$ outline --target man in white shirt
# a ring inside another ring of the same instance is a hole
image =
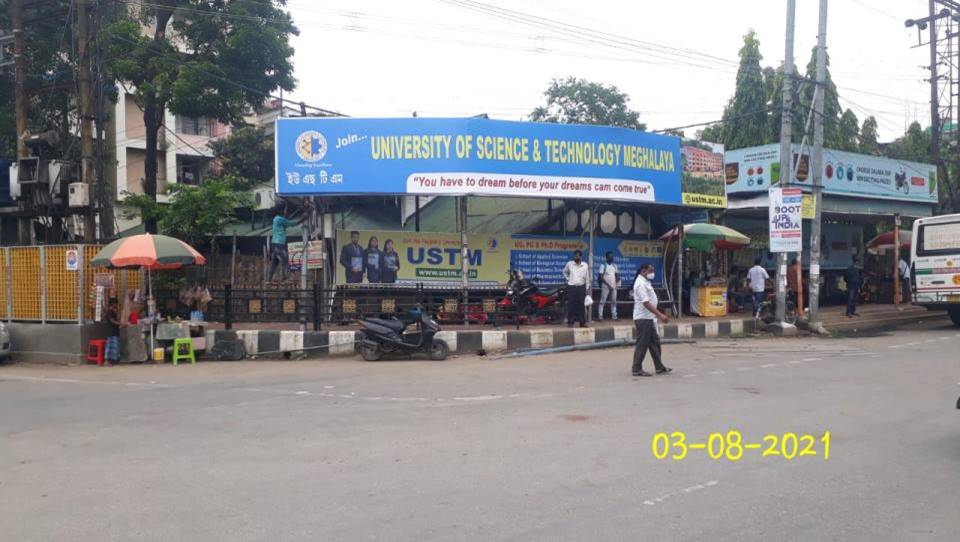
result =
[[[579,249],[573,252],[573,260],[567,262],[563,270],[563,274],[567,281],[567,321],[569,327],[573,327],[574,322],[579,322],[581,328],[586,326],[585,300],[586,292],[586,286],[589,276],[589,266],[582,259],[582,253]]]
[[[633,359],[632,374],[636,377],[647,377],[652,375],[642,369],[642,363],[647,351],[650,351],[657,375],[670,373],[671,369],[664,366],[661,360],[661,344],[656,323],[657,319],[664,323],[669,322],[669,317],[658,309],[658,298],[652,284],[655,274],[654,267],[650,262],[642,265],[633,285],[634,303],[633,317],[637,336]]]
[[[768,273],[761,265],[761,259],[757,257],[754,261],[754,266],[749,269],[747,276],[753,296],[753,312],[755,318],[759,316],[760,305],[764,300],[765,296],[766,282],[770,278]]]
[[[611,314],[612,320],[618,320],[618,314],[617,299],[618,297],[617,288],[619,281],[619,271],[614,262],[614,256],[612,252],[607,252],[605,255],[606,262],[601,265],[599,271],[599,279],[601,290],[597,319],[600,322],[603,318],[603,309],[609,297],[610,300]]]
[[[902,255],[898,263],[899,269],[899,274],[901,282],[901,302],[908,302],[910,298],[910,282],[911,276],[910,267],[905,258]]]

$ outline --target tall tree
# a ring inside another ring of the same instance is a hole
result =
[[[247,190],[258,184],[267,182],[274,176],[274,139],[261,127],[245,126],[232,131],[228,137],[215,140],[208,144],[220,166],[220,176],[229,181],[234,190]]]
[[[763,73],[760,64],[762,57],[755,31],[751,30],[743,37],[743,45],[739,52],[740,63],[737,74],[735,92],[724,113],[723,143],[727,149],[736,149],[764,144],[768,133],[767,122],[767,99]]]
[[[865,119],[861,127],[859,139],[859,152],[873,155],[879,153],[878,130],[878,124],[876,118],[871,115]]]
[[[842,143],[839,124],[841,109],[837,88],[833,82],[829,69],[829,53],[826,60],[826,86],[823,117],[824,139],[824,145],[829,148],[838,148]],[[812,49],[811,59],[806,68],[806,79],[812,83],[804,83],[800,92],[799,109],[805,114],[813,105],[814,90],[816,85],[811,82],[816,80],[816,48]]]
[[[886,155],[891,158],[926,163],[930,161],[930,136],[929,131],[924,130],[918,122],[914,121],[908,128],[906,133],[886,146]]]
[[[247,0],[156,0],[152,3],[132,4],[124,14],[107,24],[99,34],[107,54],[106,69],[118,80],[132,84],[136,101],[143,111],[146,147],[144,169],[144,194],[152,200],[156,200],[158,163],[157,156],[159,131],[169,129],[163,125],[164,113],[168,108],[174,114],[197,118],[204,117],[231,123],[240,120],[248,108],[258,109],[263,103],[265,96],[279,88],[291,91],[295,84],[291,59],[294,51],[288,40],[297,32],[288,13],[283,10],[286,0],[251,1]],[[156,232],[157,220],[148,216],[144,221],[147,231]]]
[[[530,120],[542,122],[619,126],[639,130],[646,130],[646,125],[639,120],[640,116],[639,112],[631,110],[627,105],[629,97],[615,86],[575,78],[571,76],[564,79],[554,79],[544,93],[546,105],[535,108],[530,115]]]
[[[843,112],[839,122],[839,143],[836,149],[851,152],[857,152],[859,148],[859,133],[860,129],[858,120],[855,114],[849,108]]]

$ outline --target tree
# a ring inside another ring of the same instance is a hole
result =
[[[289,14],[282,10],[286,0],[252,1],[244,0],[157,0],[133,6],[111,20],[98,34],[106,51],[105,69],[117,80],[132,84],[135,98],[143,113],[145,132],[144,195],[155,202],[157,193],[157,152],[159,131],[169,129],[162,124],[166,108],[175,114],[196,118],[210,118],[229,123],[238,122],[249,108],[259,109],[267,95],[277,89],[292,90],[294,85],[290,36],[297,33]],[[157,231],[157,222],[148,216],[144,221],[147,231]]]
[[[274,140],[262,127],[246,126],[232,131],[228,137],[212,141],[208,145],[213,152],[215,159],[220,165],[222,178],[228,179],[235,190],[248,190],[258,184],[267,182],[274,176]]]
[[[829,71],[829,54],[826,58],[826,88],[823,115],[824,146],[830,148],[838,148],[842,143],[839,124],[841,110],[838,93]],[[799,109],[805,114],[813,105],[814,89],[816,85],[806,82],[802,87],[799,100]],[[814,46],[811,58],[806,70],[806,76],[809,81],[816,81],[816,49]]]
[[[723,139],[723,123],[716,123],[707,126],[700,130],[696,133],[697,137],[700,141],[707,141],[717,143],[721,142]]]
[[[782,64],[775,69],[773,85],[768,85],[769,92],[768,99],[771,110],[769,118],[767,143],[779,142],[782,128],[782,115],[784,72],[784,68]],[[806,111],[800,108],[799,86],[796,77],[792,85],[791,140],[797,143],[802,141],[806,128]],[[791,73],[797,74],[795,65]]]
[[[860,129],[858,120],[855,114],[849,108],[843,112],[839,122],[839,143],[836,149],[844,151],[857,152],[859,147],[859,133]]]
[[[532,121],[572,124],[583,124],[617,126],[640,130],[646,130],[646,125],[639,120],[639,113],[628,108],[629,97],[613,85],[606,85],[572,77],[562,79],[554,79],[544,94],[547,100],[546,105],[538,107],[529,115]]]
[[[878,124],[876,118],[871,115],[865,119],[861,127],[859,138],[859,153],[874,155],[879,153],[878,130]]]
[[[735,92],[724,113],[723,145],[729,150],[765,144],[768,133],[767,124],[767,100],[763,75],[760,64],[762,57],[759,50],[759,42],[754,31],[750,30],[743,38],[744,43],[739,52],[740,62],[737,74]]]
[[[199,244],[220,233],[227,224],[232,220],[235,208],[249,204],[247,195],[233,190],[231,184],[225,180],[207,180],[198,186],[174,185],[170,203],[166,204],[159,203],[146,194],[128,195],[124,201],[124,218],[131,219],[138,216],[145,221],[152,220],[157,224],[160,233],[178,238],[192,244]]]
[[[929,131],[924,130],[918,122],[914,121],[908,128],[907,132],[886,146],[886,155],[891,158],[917,162],[926,163],[930,161],[930,136]]]

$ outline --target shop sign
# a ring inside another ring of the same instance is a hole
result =
[[[350,231],[339,230],[337,240],[337,284],[364,283],[457,283],[461,281],[461,241],[460,234],[393,231],[360,231],[357,245],[352,245]],[[525,277],[541,284],[562,284],[565,280],[561,272],[575,250],[581,250],[588,261],[586,241],[578,237],[566,238],[555,236],[473,234],[468,236],[467,260],[469,281],[474,284],[504,284],[508,279],[508,269],[521,270]],[[625,286],[633,278],[641,265],[648,262],[655,265],[658,284],[663,276],[663,245],[660,241],[626,240],[598,237],[594,242],[595,265],[605,262],[605,252],[611,252]]]
[[[308,242],[307,255],[307,270],[323,268],[323,240],[314,240]],[[301,260],[304,246],[303,242],[287,242],[288,261],[289,271],[299,271],[301,267]]]
[[[79,268],[79,254],[78,250],[74,249],[69,249],[65,251],[65,259],[66,271],[77,271]]]
[[[802,252],[802,192],[800,188],[770,188],[769,193],[769,234],[770,252]]]
[[[932,165],[881,157],[824,149],[822,180],[824,193],[831,194],[930,203],[936,203],[938,199],[936,167]],[[725,152],[724,176],[727,194],[757,193],[779,184],[782,170],[779,143]],[[812,179],[810,147],[793,145],[793,163],[797,174],[792,182],[809,193]]]
[[[683,204],[681,149],[680,138],[615,127],[505,121],[484,119],[360,118],[281,118],[276,121],[276,192],[284,196],[346,194],[476,195],[574,199],[593,199],[674,204]],[[719,204],[723,185],[717,180],[718,189],[709,188],[713,198],[692,204],[714,206]],[[688,185],[696,190],[702,183],[696,182]]]

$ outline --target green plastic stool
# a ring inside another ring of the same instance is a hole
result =
[[[192,339],[188,338],[179,338],[174,339],[173,348],[173,365],[176,366],[179,360],[190,360],[194,365],[196,362],[195,354]],[[186,353],[181,352],[181,347],[186,346]]]

